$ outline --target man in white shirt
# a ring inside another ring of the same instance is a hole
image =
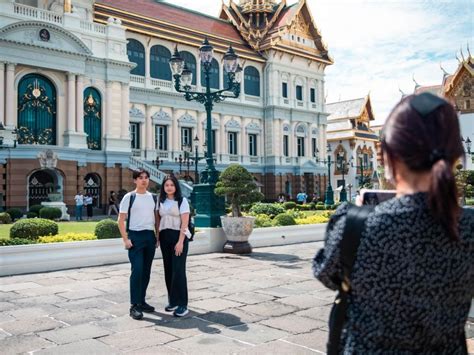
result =
[[[75,213],[76,221],[82,220],[82,213],[84,202],[84,198],[81,191],[79,191],[75,197],[74,197],[76,209]]]
[[[143,169],[133,172],[133,180],[136,186],[135,190],[126,194],[121,201],[119,213],[118,223],[121,235],[131,263],[130,290],[130,297],[131,301],[130,316],[134,319],[138,320],[143,318],[143,312],[154,312],[155,308],[146,303],[146,291],[149,283],[152,264],[156,248],[159,244],[158,235],[158,220],[157,215],[158,205],[156,196],[147,191],[149,183],[149,173]]]

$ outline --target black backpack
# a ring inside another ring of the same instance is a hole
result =
[[[195,233],[195,226],[191,219],[191,213],[189,218],[188,225],[188,230],[190,231],[191,235],[191,237],[187,239],[190,241],[193,241]],[[178,209],[180,209],[183,200],[182,198],[178,200]]]
[[[136,197],[136,192],[132,192],[130,195],[130,199],[129,204],[127,216],[126,231],[129,232],[129,224],[131,216],[131,209]],[[154,205],[156,209],[156,206],[158,199],[157,195],[152,193],[153,201],[154,199]]]

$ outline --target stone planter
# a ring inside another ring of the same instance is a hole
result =
[[[251,252],[252,250],[251,246],[248,241],[250,234],[252,233],[255,220],[255,217],[235,217],[221,216],[221,220],[223,229],[225,233],[227,240],[226,244],[224,246],[223,250],[225,253],[240,254],[246,254]]]

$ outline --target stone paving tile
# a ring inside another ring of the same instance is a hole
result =
[[[114,317],[114,315],[102,311],[98,309],[86,309],[81,311],[69,311],[57,313],[50,314],[50,317],[55,320],[64,322],[70,325],[79,325],[84,323],[88,323],[105,319],[109,319]],[[126,309],[127,314],[129,309]]]
[[[85,272],[80,272],[69,275],[69,278],[76,280],[83,280],[87,281],[94,280],[103,279],[107,279],[109,276],[103,273],[99,273],[94,271],[90,272],[84,271]]]
[[[306,317],[310,318],[324,321],[328,321],[331,308],[330,306],[317,306],[319,307],[315,307],[300,311],[295,313],[295,315]]]
[[[297,307],[300,309],[308,309],[308,308],[320,306],[332,304],[332,301],[320,299],[312,295],[304,294],[292,296],[278,299],[277,302]]]
[[[50,331],[42,332],[38,333],[39,336],[60,345],[65,344],[76,342],[84,340],[102,337],[111,334],[111,331],[93,324],[80,324]]]
[[[267,318],[261,315],[250,314],[243,311],[239,308],[233,308],[224,311],[216,312],[209,312],[205,314],[197,316],[201,319],[207,320],[207,321],[223,325],[227,327],[257,322]]]
[[[257,345],[267,342],[279,339],[289,335],[289,333],[281,330],[276,329],[260,324],[245,324],[241,325],[223,329],[220,334],[228,337],[237,339],[250,344]]]
[[[0,328],[10,334],[17,335],[54,329],[64,327],[65,324],[54,320],[48,317],[40,317],[42,318],[37,318],[22,320],[18,320],[10,322],[2,323]]]
[[[122,332],[135,329],[149,327],[155,324],[158,324],[165,321],[162,317],[152,314],[148,314],[140,321],[133,320],[128,314],[121,317],[119,317],[109,320],[104,320],[95,322],[93,323],[97,325],[115,332]]]
[[[156,354],[163,355],[168,355],[183,354],[183,352],[173,348],[171,346],[167,345],[159,345],[155,346],[145,348],[142,348],[135,350],[127,352],[128,355],[158,355]]]
[[[179,338],[186,338],[205,333],[219,333],[224,326],[222,324],[214,323],[209,322],[204,320],[197,316],[192,317],[187,317],[183,319],[168,322],[154,326],[153,328],[159,331],[167,333]]]
[[[305,333],[322,327],[326,325],[325,322],[304,317],[298,316],[291,314],[279,317],[273,317],[266,320],[261,321],[260,323],[274,328],[280,329],[292,334]]]
[[[76,300],[86,298],[90,298],[105,295],[105,293],[98,290],[92,289],[84,289],[80,291],[73,291],[61,293],[57,294],[60,296],[71,300]]]
[[[24,320],[46,316],[59,310],[57,307],[50,305],[43,305],[40,307],[30,307],[22,308],[11,310],[5,313],[11,316],[18,320]]]
[[[83,354],[92,355],[106,354],[108,355],[117,354],[121,353],[119,351],[95,339],[90,339],[82,341],[53,347],[52,347],[36,352],[33,354],[48,355],[85,355]]]
[[[65,284],[63,285],[44,286],[42,287],[23,290],[18,291],[22,297],[26,297],[26,296],[30,297],[48,295],[54,295],[59,294],[65,292],[71,291],[71,288],[67,286],[72,284]]]
[[[0,326],[1,328],[1,323],[9,322],[11,321],[15,321],[15,318],[10,315],[6,312],[0,312]]]
[[[0,302],[0,312],[6,311],[9,310],[14,309],[15,307],[14,303],[8,302]]]
[[[320,353],[315,350],[309,348],[294,344],[286,342],[282,340],[278,340],[271,342],[256,346],[241,352],[239,353],[246,354],[256,354],[260,355],[264,354],[281,355],[305,355],[310,354],[314,355]]]
[[[33,282],[24,282],[22,283],[0,284],[0,291],[5,292],[12,291],[27,290],[25,289],[39,288],[42,286],[38,284]]]
[[[0,329],[0,340],[2,340],[8,337],[12,337],[11,335],[7,333]]]
[[[29,297],[19,298],[15,300],[11,300],[10,302],[15,304],[15,308],[34,307],[40,305],[51,305],[55,306],[65,301],[65,299],[59,296],[53,295],[46,295],[42,296]]]
[[[219,298],[210,298],[212,299],[207,299],[199,301],[191,302],[190,301],[189,307],[192,308],[197,308],[210,311],[219,311],[224,310],[230,308],[234,308],[242,306],[244,304],[233,301],[223,299]]]
[[[72,282],[71,278],[67,277],[47,277],[36,280],[34,282],[43,286],[52,286],[56,285],[56,286],[64,284],[68,284]]]
[[[28,335],[12,336],[2,339],[1,345],[2,353],[5,354],[12,354],[27,353],[32,351],[37,350],[43,349],[55,346],[55,344],[44,339],[36,335],[32,334]]]
[[[157,345],[161,345],[177,339],[175,336],[156,330],[154,326],[146,328],[136,329],[107,336],[98,340],[116,349],[124,352]]]
[[[260,315],[267,317],[273,317],[280,316],[286,314],[292,313],[298,310],[297,308],[292,306],[286,305],[278,305],[271,301],[262,303],[240,307],[239,309],[245,312],[253,314]]]
[[[328,332],[318,329],[312,331],[308,333],[300,334],[289,336],[283,339],[291,343],[300,345],[305,346],[309,348],[323,352],[326,352],[326,345],[328,336]]]
[[[293,289],[292,289],[287,286],[280,286],[278,287],[274,287],[256,290],[255,291],[255,292],[269,295],[277,297],[285,297],[290,296],[297,295],[301,294],[301,290]]]
[[[240,350],[244,350],[244,352],[252,347],[251,345],[234,339],[222,336],[218,334],[205,334],[176,341],[168,344],[170,346],[182,351],[187,354],[196,354],[200,355],[205,354],[231,354],[236,353]]]
[[[274,297],[269,295],[261,294],[254,292],[240,292],[242,293],[237,293],[225,296],[224,298],[233,301],[239,302],[248,305],[264,302],[266,301],[270,301],[274,299]]]
[[[0,301],[3,302],[10,302],[19,298],[19,294],[15,292],[11,291],[7,292],[1,292],[0,290]]]
[[[117,303],[107,300],[108,295],[100,298],[89,298],[77,300],[69,300],[65,299],[62,303],[55,304],[61,309],[74,311],[75,310],[81,310],[91,308],[97,308],[101,309],[115,304]]]
[[[192,291],[189,295],[189,300],[192,301],[204,299],[215,298],[226,298],[227,294],[222,293],[214,291],[206,290],[199,290],[195,291]]]

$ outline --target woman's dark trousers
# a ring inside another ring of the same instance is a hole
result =
[[[128,254],[131,265],[130,288],[130,300],[131,304],[141,304],[145,302],[146,292],[150,278],[152,263],[154,258],[156,246],[156,241],[155,232],[150,230],[138,231],[129,230],[128,236],[134,246],[128,250]]]
[[[183,247],[183,251],[180,256],[176,256],[174,248],[179,239],[179,235],[180,231],[169,229],[160,231],[160,247],[162,252],[165,276],[165,280],[168,293],[168,301],[171,306],[182,306],[187,307],[188,301],[188,296],[186,272],[186,262],[189,242],[187,238],[184,239]]]

